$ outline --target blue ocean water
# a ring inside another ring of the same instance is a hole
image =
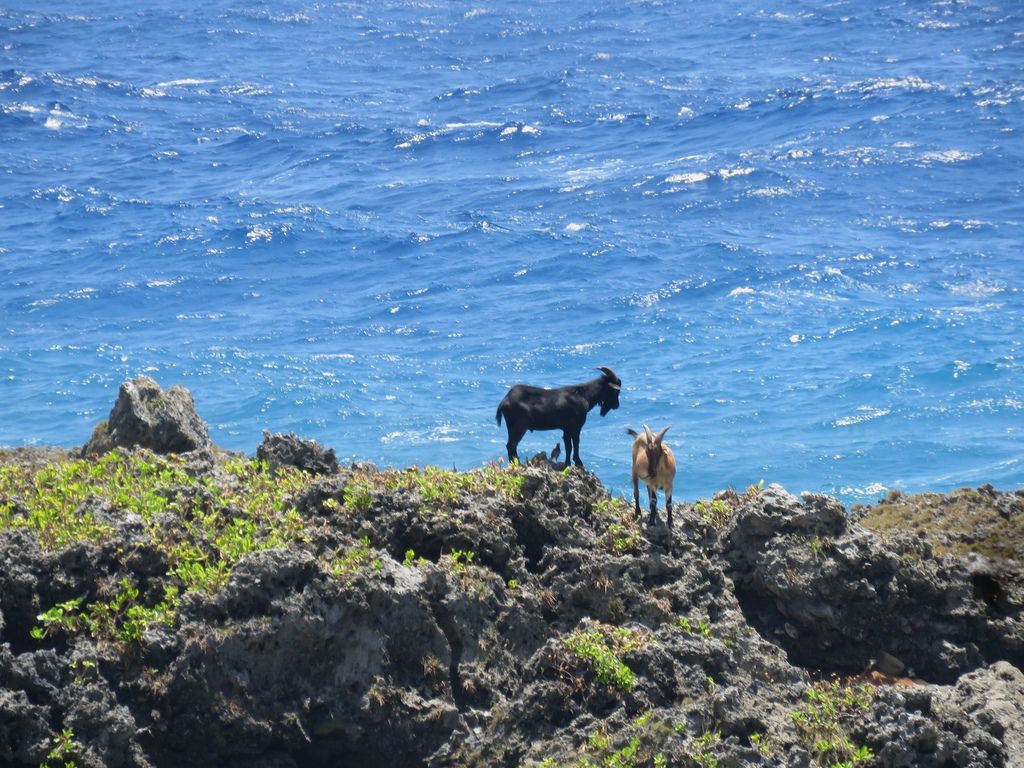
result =
[[[585,381],[609,365],[623,378],[622,407],[603,419],[593,410],[580,442],[583,459],[613,491],[629,486],[629,426],[664,426],[680,460],[675,497],[689,499],[763,480],[870,502],[891,488],[946,490],[965,484],[1024,485],[1022,309],[1024,305],[1024,7],[1018,2],[736,2],[519,0],[228,1],[19,3],[0,13],[0,444],[81,445],[112,406],[120,381],[141,373],[190,387],[217,443],[253,454],[264,430],[296,432],[335,448],[341,459],[468,468],[504,455],[505,432],[494,424],[496,404],[514,382],[553,386]],[[524,455],[554,447],[558,433],[534,433],[519,448]]]

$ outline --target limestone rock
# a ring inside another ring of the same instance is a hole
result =
[[[280,433],[272,434],[264,430],[263,441],[257,450],[257,458],[267,462],[272,467],[294,467],[315,474],[335,474],[339,469],[337,458],[334,450],[325,448],[315,441],[301,439],[293,433],[286,435]]]
[[[165,391],[152,378],[142,375],[121,385],[118,397],[106,422],[100,424],[82,450],[85,455],[102,453],[115,448],[145,448],[159,454],[183,454],[193,452],[210,453],[213,447],[207,427],[197,413],[192,395],[186,388],[176,384]]]

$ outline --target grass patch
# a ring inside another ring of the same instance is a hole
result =
[[[351,511],[361,513],[369,511],[375,498],[382,493],[398,491],[416,492],[422,500],[422,511],[445,511],[463,506],[467,499],[482,494],[491,494],[515,501],[522,500],[522,488],[525,477],[524,468],[519,465],[503,467],[493,463],[484,467],[465,472],[430,466],[409,468],[402,470],[359,470],[350,477],[345,487],[345,507]]]
[[[141,639],[143,631],[157,622],[173,623],[181,594],[191,591],[214,593],[225,583],[235,563],[251,552],[286,546],[307,539],[304,521],[292,501],[310,485],[315,477],[294,468],[271,470],[263,461],[235,459],[226,462],[218,479],[192,477],[179,459],[143,452],[125,453],[115,450],[97,458],[62,460],[39,469],[15,464],[0,467],[0,529],[23,527],[34,532],[43,548],[57,550],[79,542],[101,542],[114,535],[110,526],[96,519],[93,509],[106,507],[123,514],[136,513],[144,523],[139,545],[157,548],[167,554],[167,568],[162,584],[144,595],[130,578],[121,578],[114,588],[94,587],[95,597],[87,603],[85,596],[60,603],[41,614],[33,635],[39,639],[58,633],[90,632],[94,637],[130,644]],[[176,525],[166,526],[165,513],[173,513]]]
[[[996,494],[985,489],[962,488],[947,495],[931,493],[909,495],[893,492],[883,501],[872,507],[860,521],[861,525],[883,536],[899,533],[916,533],[931,543],[936,555],[951,554],[963,556],[973,551],[995,559],[1020,558],[1024,548],[1024,495]]]

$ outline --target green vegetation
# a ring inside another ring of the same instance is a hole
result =
[[[717,499],[711,500],[701,499],[696,502],[695,507],[695,511],[708,523],[718,528],[722,528],[726,526],[731,519],[733,512],[733,508],[723,499]]]
[[[853,744],[842,720],[869,709],[874,696],[874,688],[867,684],[857,685],[843,684],[837,679],[830,682],[823,681],[815,684],[807,691],[804,704],[791,715],[800,733],[801,740],[819,763],[834,768],[851,768],[872,759],[873,754],[867,746]]]
[[[613,732],[608,721],[601,722],[587,737],[587,741],[579,746],[582,756],[567,764],[560,764],[549,757],[540,763],[541,768],[666,768],[670,764],[663,749],[669,740],[676,737],[669,726],[653,717],[653,713],[648,711],[635,718],[618,732]]]
[[[642,539],[642,532],[635,518],[632,505],[622,497],[615,497],[607,496],[596,501],[593,505],[593,511],[600,520],[607,521],[607,528],[600,540],[603,547],[609,552],[616,555],[628,554],[638,550]]]
[[[409,568],[419,566],[428,562],[426,558],[422,556],[417,556],[415,550],[409,548],[405,553],[403,564],[404,566]]]
[[[620,691],[628,691],[636,684],[636,675],[622,660],[621,656],[632,650],[642,647],[648,637],[643,630],[597,625],[593,630],[576,630],[563,639],[564,647],[578,660],[582,662],[589,668],[597,682]]]
[[[691,619],[686,616],[678,618],[675,622],[676,626],[689,635],[698,635],[706,638],[711,637],[711,624],[709,620],[704,618],[696,619]]]
[[[620,555],[636,552],[642,540],[642,533],[635,524],[611,523],[601,540],[604,547],[613,554]]]
[[[409,491],[418,493],[423,503],[422,512],[442,511],[458,507],[463,500],[479,494],[490,493],[512,500],[521,500],[524,477],[524,468],[517,464],[504,468],[494,463],[468,472],[462,472],[429,466],[421,468],[415,467],[403,470],[362,470],[353,474],[347,482],[345,490],[345,506],[349,511],[363,513],[369,510],[376,495],[386,492]]]
[[[214,476],[195,477],[178,457],[115,450],[99,457],[59,460],[36,469],[13,463],[0,465],[0,529],[23,527],[33,532],[45,549],[59,550],[80,542],[104,543],[113,537],[114,529],[96,514],[101,510],[139,515],[144,531],[138,546],[157,549],[167,557],[163,584],[144,589],[129,578],[119,578],[113,587],[96,585],[90,593],[56,604],[41,614],[32,635],[39,640],[61,633],[90,632],[95,638],[131,644],[139,641],[147,628],[157,623],[173,624],[182,595],[193,590],[213,595],[225,584],[235,564],[249,553],[308,541],[313,531],[294,504],[317,478],[293,467],[273,469],[258,460],[228,459]],[[514,500],[521,498],[524,473],[519,467],[505,469],[496,464],[465,473],[433,467],[383,471],[357,471],[347,479],[343,504],[330,497],[323,504],[329,513],[367,513],[379,493],[401,489],[418,492],[425,511],[454,508],[469,496],[490,493]],[[337,554],[328,566],[335,576],[348,581],[359,570],[383,565],[372,551],[368,538]],[[472,561],[473,552],[455,551],[449,557],[454,572],[462,574]],[[118,551],[116,555],[126,563],[133,553]],[[423,563],[410,552],[406,564]]]
[[[464,574],[476,555],[472,550],[465,550],[455,549],[450,553],[442,557],[442,562],[451,568],[452,572],[458,575]]]
[[[715,768],[720,764],[715,751],[722,738],[719,731],[708,731],[685,744],[685,727],[671,725],[656,717],[652,711],[647,711],[616,731],[612,731],[609,721],[602,721],[587,737],[587,741],[579,746],[580,757],[562,765],[550,757],[540,763],[540,768],[667,768],[670,764],[696,768]]]
[[[78,746],[72,730],[65,728],[53,738],[53,746],[47,754],[45,760],[40,764],[40,768],[75,768],[77,764],[71,758]]]
[[[809,545],[812,555],[816,561],[821,560],[825,551],[830,550],[833,546],[832,541],[828,538],[823,538],[816,536],[811,539]]]
[[[23,527],[33,531],[44,548],[57,550],[79,542],[103,542],[113,535],[112,529],[95,518],[94,510],[106,508],[140,516],[144,532],[141,546],[159,549],[166,554],[168,584],[146,594],[129,577],[119,579],[114,587],[99,588],[87,604],[87,595],[59,603],[42,613],[32,635],[39,640],[56,633],[88,632],[95,637],[129,644],[138,641],[147,628],[159,622],[173,624],[181,594],[190,591],[216,592],[225,582],[234,564],[249,552],[285,546],[306,537],[305,526],[291,499],[310,485],[313,477],[294,469],[271,471],[263,462],[233,459],[223,464],[220,481],[190,476],[181,460],[140,452],[129,454],[114,450],[98,458],[60,461],[35,471],[16,465],[0,466],[0,528]],[[177,526],[164,526],[163,513],[173,513]],[[118,551],[119,556],[127,559],[132,553]]]
[[[713,747],[721,742],[721,733],[717,731],[707,731],[700,736],[693,740],[688,756],[694,765],[704,768],[717,768],[719,762]]]
[[[383,568],[383,561],[375,554],[369,537],[364,536],[360,539],[359,544],[343,552],[339,552],[331,568],[332,573],[338,578],[344,580],[347,584],[351,584],[353,575],[365,569],[370,568],[374,570],[379,570]]]

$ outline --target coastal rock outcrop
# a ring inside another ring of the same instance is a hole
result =
[[[303,439],[292,433],[286,435],[281,433],[272,434],[264,430],[263,441],[257,449],[257,459],[265,461],[271,466],[276,468],[289,466],[298,468],[313,474],[334,474],[340,469],[334,449],[325,448],[315,441]]]
[[[593,474],[540,462],[459,472],[431,467],[403,469],[305,464],[291,449],[312,442],[289,438],[282,459],[257,461],[216,452],[205,474],[186,461],[138,447],[98,456],[4,454],[0,483],[0,764],[139,768],[351,766],[807,766],[1011,767],[1024,764],[1024,677],[1021,654],[1022,606],[1018,590],[999,581],[1015,564],[958,553],[936,554],[926,537],[872,532],[869,515],[850,516],[835,499],[811,494],[798,499],[776,485],[676,505],[676,529],[640,527],[627,500],[610,496]]]
[[[165,391],[152,377],[142,375],[125,382],[121,385],[118,397],[106,421],[99,424],[83,449],[84,454],[102,454],[114,448],[145,448],[160,454],[200,452],[209,453],[213,446],[206,424],[199,416],[191,392],[181,385],[173,385]]]
[[[992,569],[980,569],[972,560],[934,556],[928,543],[917,536],[897,535],[885,540],[850,519],[840,504],[832,498],[809,494],[799,501],[775,485],[737,507],[722,549],[739,598],[752,624],[787,650],[792,661],[809,669],[851,673],[873,666],[891,674],[903,674],[946,684],[984,664],[1005,660],[1024,666],[1024,629],[1019,602],[1007,602],[1005,589],[996,589]]]

